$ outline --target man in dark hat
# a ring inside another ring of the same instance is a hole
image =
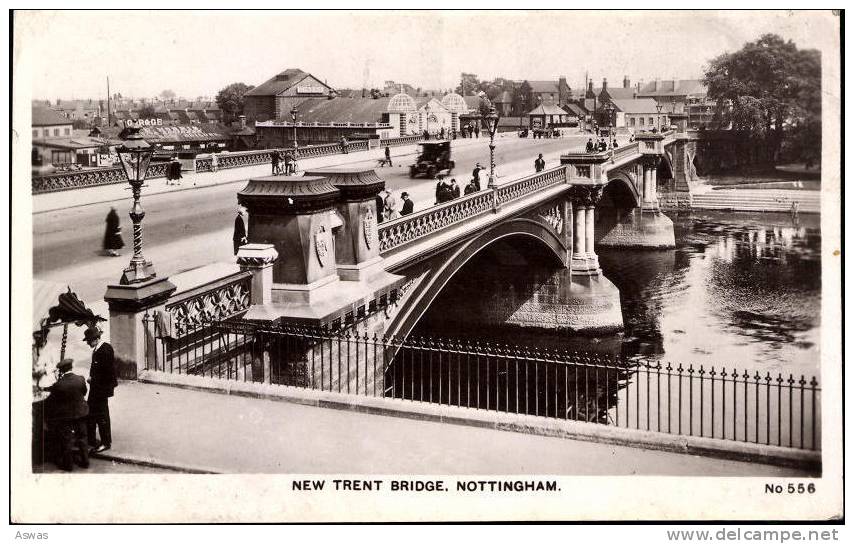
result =
[[[483,168],[480,163],[476,163],[476,165],[473,170],[472,175],[477,191],[481,191],[480,176],[480,172]]]
[[[111,448],[111,428],[108,399],[114,395],[114,388],[118,385],[115,364],[115,358],[112,346],[101,339],[101,331],[94,327],[88,327],[84,334],[84,340],[93,350],[89,381],[90,389],[88,400],[89,415],[88,426],[88,438],[89,444],[97,454]],[[96,427],[100,435],[100,444],[96,439]]]
[[[450,200],[455,199],[460,197],[460,191],[459,187],[456,182],[456,180],[452,178],[451,180],[449,189],[450,193]]]
[[[246,229],[243,217],[244,209],[238,205],[237,214],[235,218],[233,237],[233,250],[235,255],[237,255],[240,246],[245,244],[248,242],[246,233]]]
[[[401,197],[403,201],[403,205],[401,210],[400,215],[407,215],[413,213],[414,209],[414,203],[410,200],[408,192],[402,192]]]
[[[270,154],[271,159],[272,175],[280,175],[279,160],[279,153],[277,150],[273,150]]]
[[[51,434],[56,441],[59,450],[57,464],[63,470],[69,471],[73,469],[72,462],[75,446],[79,452],[78,464],[85,469],[89,467],[86,418],[90,411],[84,398],[87,391],[86,383],[83,377],[72,372],[73,359],[62,359],[56,366],[57,381],[45,389],[51,393],[46,402],[45,406],[47,423]]]
[[[545,161],[543,157],[542,153],[540,153],[537,158],[534,162],[536,172],[540,172],[544,170],[545,168]]]
[[[592,139],[593,138],[589,138],[587,143],[586,146],[586,152],[588,153],[592,153],[595,151],[595,147],[596,147]]]

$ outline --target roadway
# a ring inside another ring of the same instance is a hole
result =
[[[130,197],[115,201],[33,214],[33,275],[37,279],[67,283],[86,301],[101,300],[107,284],[118,280],[132,250],[132,230],[128,214],[131,202]],[[231,238],[236,204],[236,194],[246,181],[236,169],[235,180],[227,183],[147,196],[143,195],[143,204],[146,214],[144,221],[144,255],[153,261],[159,275],[171,275],[211,263],[233,259]],[[543,153],[549,167],[557,165],[559,154],[584,146],[587,135],[575,135],[557,139],[520,139],[511,133],[495,140],[498,183],[533,173],[533,162],[538,153]],[[413,154],[394,156],[394,167],[375,168],[397,198],[403,190],[410,192],[416,211],[434,204],[435,180],[408,178],[408,165],[413,161]],[[476,161],[489,168],[488,139],[480,138],[479,143],[463,141],[453,151],[456,168],[452,174],[462,189],[468,181]],[[115,206],[121,219],[126,246],[121,257],[104,257],[101,250],[105,218],[110,206]],[[351,165],[376,167],[377,161],[371,158]]]

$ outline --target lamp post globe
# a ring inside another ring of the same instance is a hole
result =
[[[495,186],[495,167],[494,152],[495,148],[494,139],[497,129],[498,119],[499,117],[493,104],[486,116],[487,126],[489,132],[490,138],[489,151],[490,149],[490,171],[488,185],[489,189]]]
[[[298,147],[296,133],[296,122],[298,111],[294,105],[290,112],[292,118],[293,130],[293,145],[295,152]]]
[[[116,150],[122,167],[131,187],[134,204],[129,214],[133,225],[133,255],[129,264],[124,270],[120,283],[124,285],[143,282],[156,277],[152,263],[144,258],[142,251],[143,247],[142,236],[142,223],[145,213],[141,205],[141,191],[153,153],[152,147],[143,138],[138,125],[127,126],[124,142]]]

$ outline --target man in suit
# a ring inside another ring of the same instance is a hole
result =
[[[73,359],[63,359],[56,365],[57,381],[45,389],[51,393],[45,403],[46,417],[49,429],[59,448],[57,464],[62,470],[69,471],[73,470],[72,461],[75,446],[79,449],[80,456],[77,463],[84,468],[89,468],[87,437],[87,417],[89,410],[87,403],[84,399],[87,391],[86,383],[83,377],[72,372]]]
[[[413,213],[414,209],[414,203],[410,200],[408,192],[404,192],[400,195],[403,201],[403,205],[400,214],[402,216],[407,215]]]
[[[385,192],[383,189],[375,198],[375,202],[376,210],[375,214],[376,220],[378,224],[383,222],[384,218],[384,213],[385,203],[383,195]]]
[[[480,172],[483,168],[480,163],[476,163],[476,165],[472,173],[472,177],[477,188],[477,192],[481,190],[480,177]]]
[[[450,190],[451,199],[455,199],[460,197],[460,191],[459,187],[456,182],[456,180],[452,178],[451,181],[449,190]]]
[[[233,240],[233,250],[235,255],[237,254],[240,246],[248,243],[245,226],[243,218],[243,207],[238,207],[234,225]]]
[[[544,170],[545,168],[545,162],[543,158],[543,156],[540,152],[537,159],[534,162],[536,172],[540,172]]]
[[[111,448],[111,430],[108,400],[114,393],[114,388],[118,385],[116,373],[114,352],[112,346],[101,339],[101,331],[94,327],[88,327],[84,334],[84,340],[93,350],[89,381],[90,387],[88,402],[89,415],[88,426],[88,441],[94,452],[99,453]],[[96,439],[96,427],[100,435],[100,444]]]

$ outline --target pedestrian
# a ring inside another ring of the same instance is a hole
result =
[[[385,160],[384,165],[387,164],[390,166],[393,166],[391,156],[390,148],[387,144],[385,147],[384,154]]]
[[[537,158],[534,162],[536,172],[540,172],[544,170],[545,168],[545,161],[544,161],[542,153],[540,153]]]
[[[89,326],[84,333],[84,340],[93,350],[89,381],[90,386],[88,400],[88,414],[87,429],[88,443],[95,454],[111,449],[111,426],[108,399],[114,395],[114,389],[118,386],[114,350],[110,344],[101,340],[102,333],[96,326]],[[100,441],[96,440],[96,429],[100,436]]]
[[[479,139],[480,129],[480,124],[478,123],[476,123],[474,127],[475,135],[475,137]]]
[[[612,141],[612,147],[613,149],[617,149],[619,146],[619,145],[616,138],[615,137]]]
[[[73,359],[65,358],[56,365],[57,382],[44,389],[51,393],[45,402],[45,413],[49,434],[56,448],[56,462],[60,469],[67,471],[73,470],[73,460],[75,447],[79,453],[77,464],[84,468],[88,468],[89,464],[87,437],[87,418],[89,414],[89,407],[85,400],[87,389],[85,378],[72,372]]]
[[[245,225],[243,217],[244,211],[243,206],[238,206],[234,224],[233,239],[233,250],[235,255],[238,253],[239,247],[247,243],[248,243]]]
[[[376,219],[378,224],[384,222],[384,199],[382,195],[386,192],[383,188],[377,195],[375,198],[376,214],[375,212]]]
[[[440,127],[439,135],[439,139],[441,140],[444,139],[445,134],[445,130],[444,127]]]
[[[791,216],[793,223],[797,223],[799,219],[799,202],[797,201],[793,201],[792,204],[790,212],[791,212]]]
[[[180,185],[180,181],[182,178],[182,165],[178,159],[176,154],[173,154],[170,161],[169,165],[167,167],[167,184],[170,185],[177,184],[175,185]]]
[[[400,217],[398,212],[396,208],[396,200],[390,192],[386,192],[388,193],[385,199],[384,206],[384,210],[385,220],[389,221]]]
[[[291,170],[290,157],[289,151],[284,151],[283,154],[282,158],[282,162],[284,165],[284,171],[285,175],[290,175]]]
[[[467,195],[474,193],[478,191],[477,187],[474,182],[473,178],[466,186],[464,190],[464,194]]]
[[[120,221],[117,213],[114,207],[111,207],[106,218],[106,226],[103,244],[105,253],[111,256],[119,256],[118,250],[124,248],[124,242],[121,235]]]
[[[435,193],[435,203],[439,204],[446,201],[445,197],[446,185],[444,178],[440,178],[436,184]]]
[[[403,201],[403,205],[399,215],[403,216],[408,215],[414,212],[414,203],[410,200],[408,192],[402,192],[401,197]]]
[[[598,145],[598,152],[602,152],[607,150],[607,144],[605,141],[604,137],[600,137]]]
[[[270,154],[271,156],[272,175],[277,175],[280,173],[279,168],[279,155],[278,150],[273,149]]]
[[[341,136],[340,142],[341,144],[342,149],[342,153],[347,154],[348,152],[348,142],[346,138],[347,137]]]
[[[218,170],[218,155],[215,153],[211,153],[211,172],[217,172]]]
[[[592,138],[589,138],[587,143],[586,146],[586,152],[589,153],[593,153],[595,150],[595,146],[593,141]]]
[[[477,191],[481,191],[480,173],[483,168],[480,163],[476,163],[476,165],[472,173],[473,180],[477,189]]]
[[[460,189],[456,182],[456,180],[452,178],[450,184],[449,193],[450,191],[450,199],[456,199],[460,197]]]

